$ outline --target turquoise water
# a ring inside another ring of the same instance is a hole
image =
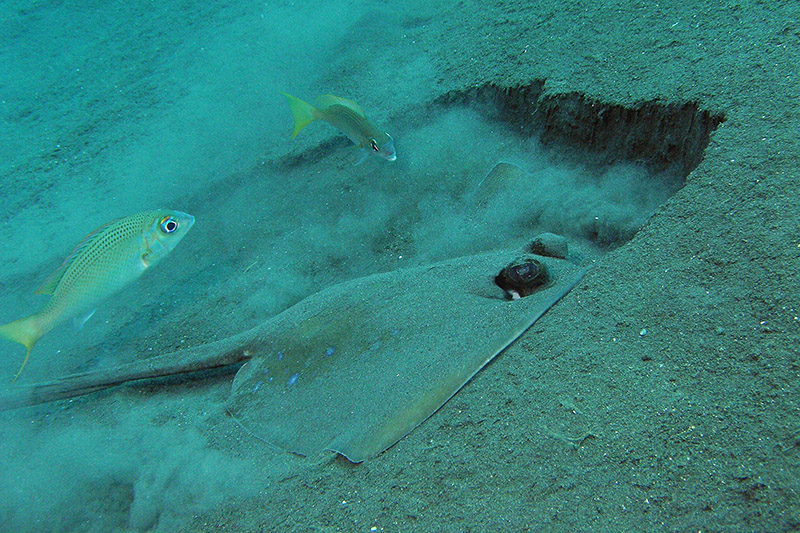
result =
[[[796,302],[786,301],[778,317],[741,310],[738,285],[715,285],[717,270],[691,270],[709,252],[726,225],[723,213],[700,225],[701,212],[734,200],[700,201],[696,188],[738,176],[710,166],[738,158],[718,154],[696,174],[643,157],[623,157],[540,135],[538,121],[497,111],[509,102],[445,95],[490,83],[509,88],[544,79],[548,96],[575,93],[633,110],[643,102],[694,103],[730,119],[724,127],[745,129],[753,122],[736,114],[739,95],[720,81],[718,70],[737,61],[718,56],[747,48],[735,31],[797,36],[795,21],[772,33],[776,16],[728,6],[724,20],[710,7],[680,10],[635,5],[605,6],[424,2],[402,7],[383,2],[316,3],[7,2],[0,6],[0,188],[1,243],[0,325],[34,313],[48,300],[32,293],[87,234],[111,220],[164,206],[193,214],[197,223],[165,260],[104,303],[79,332],[67,320],[40,340],[18,382],[10,383],[25,354],[21,346],[2,340],[5,394],[71,374],[104,370],[224,339],[259,325],[321,290],[358,278],[524,245],[541,232],[558,233],[570,242],[571,260],[597,270],[516,344],[396,447],[357,467],[331,455],[303,459],[254,438],[225,414],[233,370],[196,379],[144,382],[3,413],[0,452],[0,529],[11,531],[342,530],[346,531],[617,530],[788,530],[797,526],[797,411],[789,333],[797,334]],[[358,148],[340,131],[319,120],[291,140],[292,118],[281,91],[307,99],[327,93],[351,99],[395,139],[397,161],[369,157],[360,165]],[[743,411],[747,396],[769,397],[744,369],[731,398],[727,383],[695,374],[722,353],[750,353],[751,339],[737,329],[767,324],[778,332],[760,352],[787,373],[771,377],[784,399],[767,433],[756,438],[761,410]],[[490,174],[499,161],[517,166],[523,179]],[[621,19],[637,30],[630,46],[614,36]],[[755,446],[752,462],[730,458]],[[467,338],[478,329],[462,325]]]

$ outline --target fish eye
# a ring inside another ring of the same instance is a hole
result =
[[[178,226],[178,222],[174,217],[170,216],[165,216],[161,221],[159,226],[162,232],[168,234],[172,233],[177,230]]]
[[[380,148],[377,143],[375,139],[370,139],[369,141],[371,146],[374,151],[379,152],[380,150]]]

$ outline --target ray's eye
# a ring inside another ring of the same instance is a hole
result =
[[[178,229],[178,222],[173,216],[167,216],[161,219],[160,226],[159,226],[162,232],[166,234],[170,234]]]
[[[375,139],[370,139],[370,141],[369,141],[371,146],[374,151],[379,152],[380,150],[380,148],[377,143]]]

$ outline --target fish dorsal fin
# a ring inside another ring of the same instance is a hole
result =
[[[365,114],[358,104],[350,100],[332,95],[321,95],[315,99],[317,106],[322,108],[326,108],[333,105],[340,105],[348,108],[365,117]]]
[[[76,258],[95,241],[98,237],[104,233],[107,228],[116,223],[120,219],[116,219],[100,227],[85,237],[72,251],[65,259],[59,267],[47,277],[43,283],[34,291],[34,294],[53,294],[64,275]]]

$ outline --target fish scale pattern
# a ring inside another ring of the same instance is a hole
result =
[[[134,262],[141,261],[141,254],[145,252],[143,237],[146,226],[154,220],[157,212],[147,212],[120,219],[107,225],[88,238],[84,246],[68,264],[55,293],[41,314],[47,314],[53,311],[61,312],[65,308],[78,307],[82,308],[93,303],[113,288],[124,285],[144,269],[143,265],[136,270]],[[81,294],[81,298],[76,300],[69,295]]]

